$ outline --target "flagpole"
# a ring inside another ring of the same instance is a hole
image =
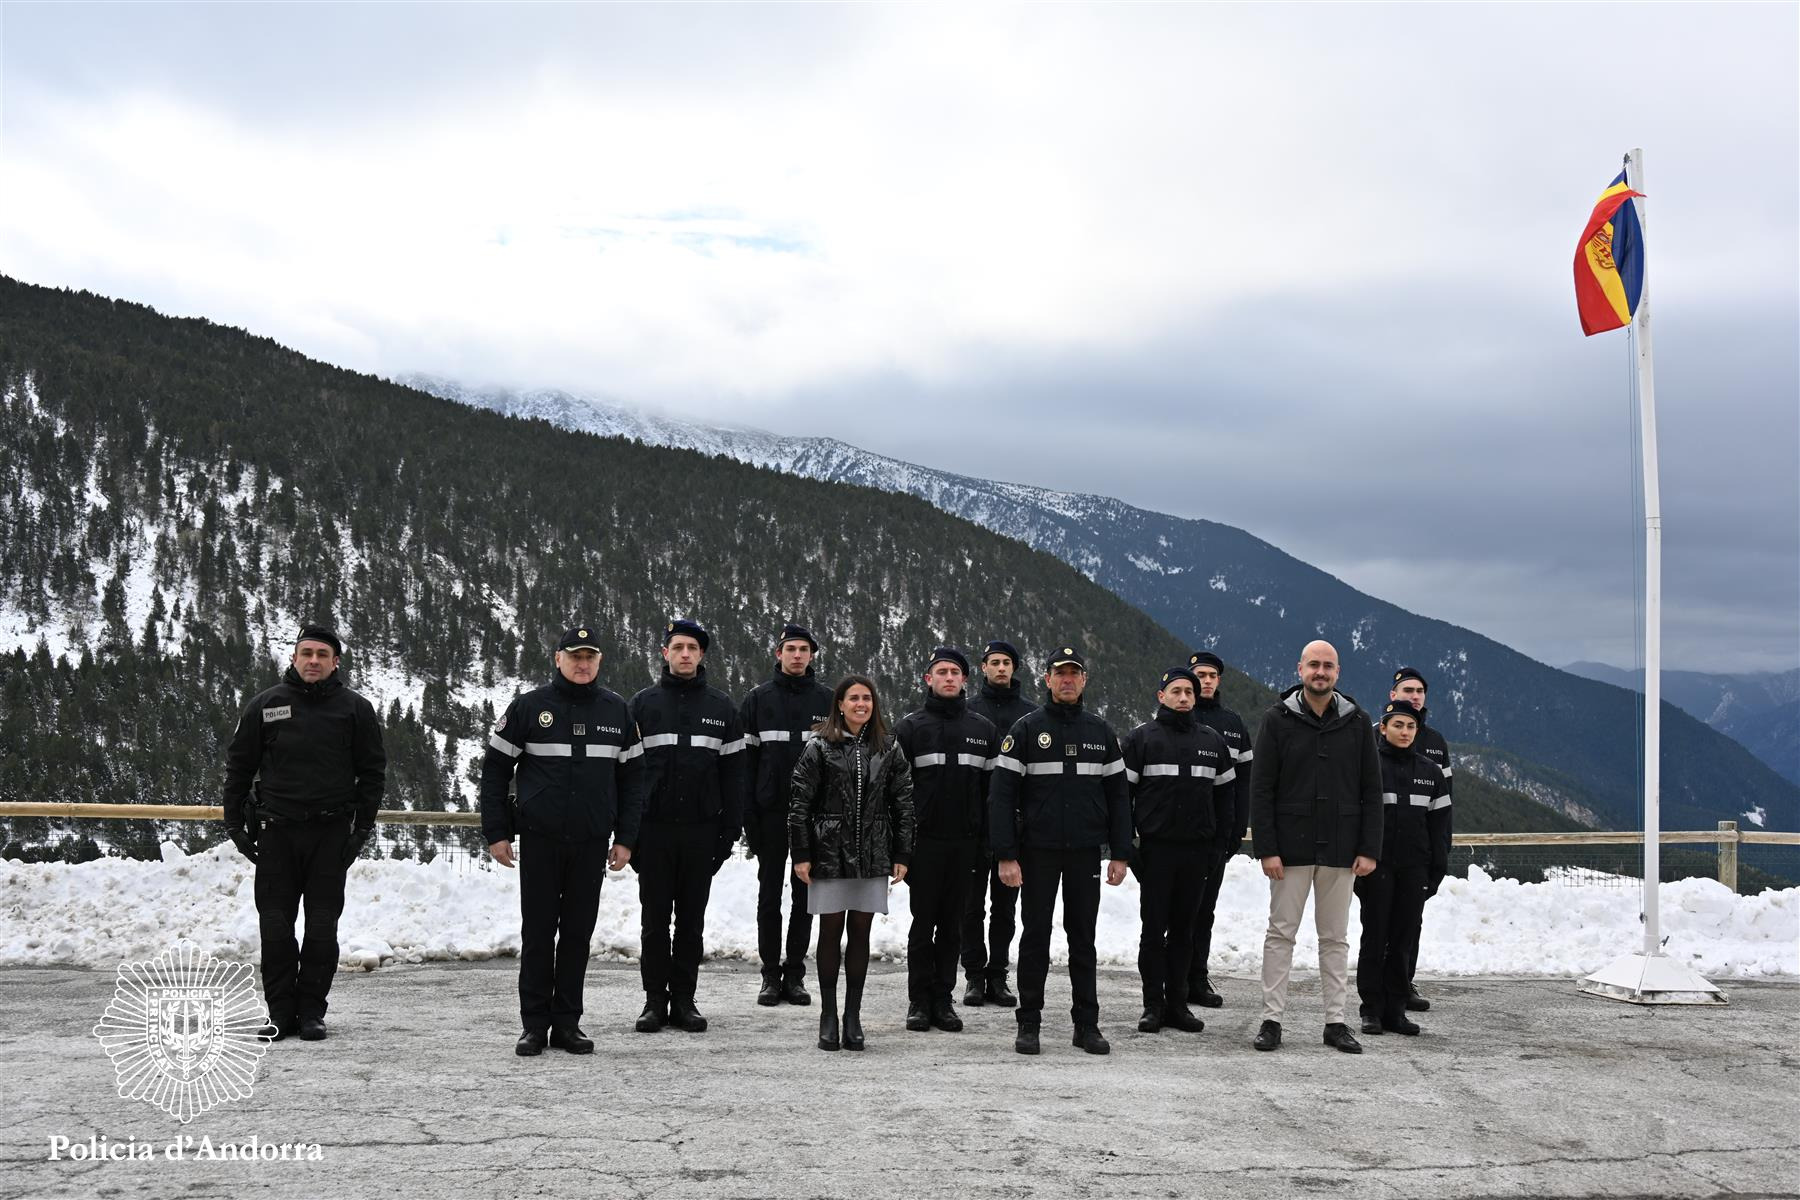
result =
[[[1659,887],[1660,881],[1660,721],[1661,605],[1661,525],[1653,368],[1649,269],[1646,263],[1636,311],[1633,315],[1641,428],[1642,479],[1645,518],[1644,741],[1643,751],[1644,867],[1643,907],[1644,953],[1647,957],[1661,955]],[[1645,192],[1643,151],[1636,147],[1625,156],[1626,184],[1632,191]],[[1645,245],[1649,243],[1645,197],[1632,199]]]
[[[1727,1004],[1727,996],[1694,969],[1663,954],[1660,921],[1660,812],[1661,524],[1649,292],[1648,251],[1632,320],[1636,343],[1636,375],[1639,392],[1645,536],[1644,727],[1644,823],[1643,950],[1626,954],[1581,981],[1580,990],[1591,994],[1638,1004]],[[1635,148],[1625,156],[1625,183],[1633,192],[1644,192],[1643,151]],[[1625,202],[1636,205],[1637,222],[1644,246],[1648,246],[1645,197],[1640,195]]]

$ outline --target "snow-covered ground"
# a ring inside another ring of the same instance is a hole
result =
[[[109,966],[156,955],[180,935],[225,958],[250,959],[259,947],[250,866],[228,845],[191,857],[165,844],[163,862],[104,859],[78,865],[0,862],[0,964]],[[1641,945],[1637,887],[1522,884],[1471,870],[1468,879],[1450,879],[1428,908],[1420,966],[1427,974],[1576,976]],[[341,931],[344,963],[371,968],[392,960],[477,959],[518,953],[517,873],[439,862],[360,861],[352,868]],[[1713,978],[1800,976],[1800,888],[1738,897],[1713,880],[1691,879],[1662,887],[1667,952]],[[1249,859],[1235,858],[1221,892],[1214,963],[1228,975],[1254,975],[1259,968],[1268,887]],[[755,957],[755,863],[733,858],[715,879],[705,933],[710,954]],[[593,947],[598,955],[635,958],[640,946],[636,877],[629,871],[606,881]],[[1097,938],[1102,963],[1134,964],[1139,927],[1135,882],[1104,889]],[[891,890],[889,915],[875,922],[875,952],[901,957],[909,922],[907,889],[903,884]],[[1295,967],[1313,969],[1317,944],[1309,922],[1301,931]],[[1061,962],[1065,943],[1058,928],[1052,954]],[[1359,934],[1353,905],[1352,947]]]

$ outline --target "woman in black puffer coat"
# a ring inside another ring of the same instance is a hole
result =
[[[887,911],[887,886],[904,878],[915,837],[910,764],[888,730],[871,680],[854,674],[837,683],[828,716],[816,728],[793,772],[788,821],[789,842],[796,875],[808,885],[808,911],[820,917],[817,959],[821,995],[820,1050],[863,1050],[865,1042],[860,1022],[860,1003],[866,976],[873,913]],[[836,987],[840,959],[845,967],[845,997],[840,1040]],[[842,943],[848,927],[848,950]]]

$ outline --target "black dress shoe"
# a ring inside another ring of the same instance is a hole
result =
[[[1018,1003],[1016,995],[1010,990],[1006,976],[1003,974],[987,979],[984,990],[984,998],[987,1003],[1006,1008],[1012,1008]]]
[[[905,1022],[905,1027],[908,1031],[921,1033],[930,1031],[932,1025],[931,1018],[924,1004],[917,1002],[912,1002],[909,1006]]]
[[[782,989],[779,979],[765,976],[762,981],[756,1000],[757,1005],[765,1007],[773,1007],[778,1005],[782,998]]]
[[[962,1001],[965,1007],[982,1007],[985,1002],[986,983],[978,977],[970,977],[967,982]]]
[[[302,1040],[311,1041],[324,1040],[327,1036],[327,1030],[324,1020],[319,1017],[307,1017],[300,1020],[298,1030],[298,1035]]]
[[[1361,1032],[1366,1035],[1381,1035],[1384,1031],[1381,1021],[1373,1018],[1363,1017],[1360,1024]]]
[[[552,1028],[549,1037],[549,1044],[573,1054],[585,1055],[594,1053],[594,1042],[589,1038],[576,1026]]]
[[[1097,1026],[1088,1025],[1075,1027],[1072,1044],[1091,1055],[1105,1055],[1110,1053],[1110,1045]]]
[[[1146,1033],[1155,1033],[1160,1032],[1163,1026],[1162,1011],[1154,1007],[1146,1006],[1143,1010],[1137,1025],[1139,1032]]]
[[[847,1051],[863,1051],[865,1047],[865,1038],[860,1022],[860,1014],[856,1011],[846,1011],[842,1017],[842,1048]]]
[[[1345,1053],[1358,1054],[1362,1053],[1362,1047],[1345,1023],[1334,1023],[1324,1026],[1323,1043]]]
[[[1417,1036],[1421,1031],[1421,1026],[1402,1015],[1393,1015],[1384,1018],[1378,1022],[1378,1032],[1383,1030],[1407,1036]],[[1364,1032],[1368,1032],[1368,1026],[1365,1021]]]
[[[1281,1025],[1277,1022],[1270,1020],[1264,1020],[1261,1024],[1258,1032],[1253,1041],[1253,1047],[1260,1051],[1272,1051],[1278,1048],[1281,1043],[1282,1033]]]
[[[522,1057],[539,1056],[547,1044],[547,1031],[536,1029],[527,1029],[521,1033],[515,1045],[515,1054]]]
[[[1430,1001],[1423,997],[1415,988],[1410,988],[1405,1003],[1405,1010],[1410,1011],[1424,1012],[1430,1010]]]
[[[841,1043],[838,1015],[833,1011],[821,1011],[819,1031],[818,1048],[825,1051],[839,1051]]]
[[[666,1002],[649,1000],[633,1026],[638,1033],[654,1033],[660,1031],[668,1022],[668,1007]]]
[[[1206,1008],[1223,1008],[1223,998],[1211,986],[1209,981],[1203,981],[1196,985],[1190,985],[1188,1003]]]
[[[946,997],[933,1002],[930,1009],[930,1023],[941,1030],[948,1032],[961,1032],[964,1027],[963,1021],[955,1011],[950,1000]]]
[[[1030,1025],[1020,1024],[1015,1039],[1015,1051],[1020,1054],[1029,1055],[1039,1055],[1040,1048],[1039,1026],[1034,1024]]]
[[[1184,1005],[1176,1005],[1167,1009],[1163,1015],[1163,1023],[1167,1026],[1185,1032],[1195,1033],[1204,1031],[1204,1022]]]
[[[704,1033],[708,1027],[708,1021],[697,1008],[692,998],[678,997],[670,999],[668,1023],[679,1030],[692,1033]]]
[[[804,986],[803,978],[796,976],[788,976],[783,978],[780,989],[780,999],[787,1003],[796,1006],[810,1006],[812,999],[811,995]]]

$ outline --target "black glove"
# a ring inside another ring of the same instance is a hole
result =
[[[372,836],[372,827],[353,828],[348,836],[344,847],[342,861],[343,867],[348,868],[360,856],[361,852]]]
[[[227,826],[226,831],[228,837],[246,859],[255,864],[258,860],[257,842],[243,826]]]

